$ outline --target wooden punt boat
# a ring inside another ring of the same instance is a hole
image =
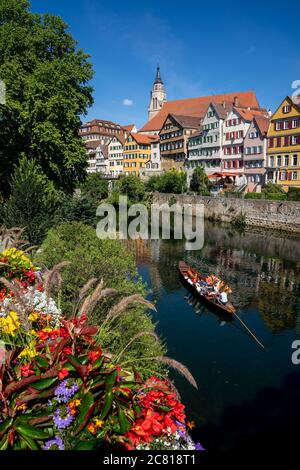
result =
[[[179,261],[179,271],[182,282],[186,288],[198,298],[202,302],[209,308],[214,311],[227,315],[233,315],[236,311],[233,305],[229,301],[224,305],[218,301],[219,300],[210,296],[200,293],[193,285],[189,283],[187,278],[191,278],[191,274],[200,278],[200,279],[204,279],[204,276],[194,269],[186,264],[184,261]]]

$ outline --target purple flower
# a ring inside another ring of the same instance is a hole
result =
[[[59,403],[65,403],[71,398],[72,398],[79,388],[77,383],[72,380],[68,379],[66,379],[56,388],[54,394],[56,398]]]
[[[70,413],[70,411],[68,407],[67,407],[63,409],[60,408],[55,411],[53,419],[55,426],[59,429],[64,429],[68,427],[72,422],[74,418],[73,417]]]
[[[55,438],[50,440],[46,442],[43,448],[43,450],[63,450],[65,449],[64,444],[61,438],[59,437],[55,437]]]
[[[202,445],[199,443],[199,442],[195,444],[195,450],[197,450],[202,451],[200,450],[205,450]]]

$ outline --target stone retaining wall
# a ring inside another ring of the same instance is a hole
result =
[[[233,218],[241,214],[245,214],[247,225],[298,233],[300,233],[300,202],[259,200],[199,196],[187,195],[179,195],[159,193],[153,193],[153,202],[161,204],[169,202],[170,198],[175,199],[178,204],[204,204],[205,217],[214,220],[218,220],[226,222],[231,222]]]

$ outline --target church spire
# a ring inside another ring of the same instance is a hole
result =
[[[154,83],[154,84],[159,83],[163,84],[161,77],[160,71],[160,67],[158,63],[157,67],[155,80]]]
[[[148,109],[148,118],[149,120],[153,118],[162,108],[164,104],[167,100],[165,88],[161,77],[159,63],[157,66],[155,80],[153,84],[152,90],[150,94],[150,103]]]

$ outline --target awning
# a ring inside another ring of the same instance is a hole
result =
[[[208,175],[208,178],[220,178],[225,177],[229,176],[227,177],[237,176],[241,175],[241,173],[237,173],[231,172],[233,173],[227,172],[224,172],[220,173],[214,173],[210,175]]]

